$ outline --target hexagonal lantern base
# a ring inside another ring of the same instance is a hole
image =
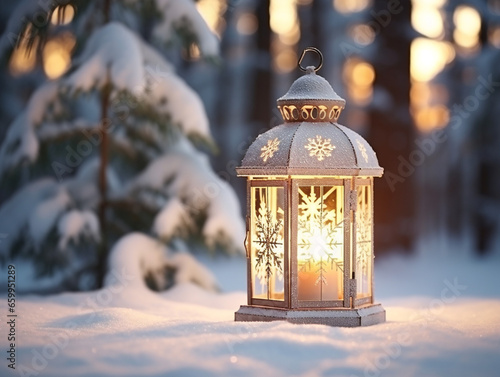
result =
[[[273,308],[253,306],[246,306],[242,305],[239,310],[235,313],[235,321],[270,321],[281,320],[297,324],[321,324],[339,327],[354,327],[375,325],[386,321],[386,312],[380,304],[374,304],[357,308],[313,309],[289,309]]]

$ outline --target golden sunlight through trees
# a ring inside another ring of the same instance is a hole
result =
[[[38,40],[36,40],[32,48],[29,49],[25,40],[23,40],[19,46],[13,50],[10,60],[9,64],[9,68],[12,75],[16,76],[21,75],[30,71],[33,70],[36,64],[36,49],[38,44]]]
[[[375,78],[375,74],[373,66],[368,63],[357,58],[350,58],[346,60],[343,71],[343,78],[346,85],[349,96],[357,105],[366,105],[371,101],[373,92],[373,82]]]
[[[425,38],[417,38],[411,42],[411,57],[410,68],[411,78],[415,80],[424,82],[432,80],[443,68],[455,58],[455,52],[453,47],[449,42],[433,40]]]
[[[481,19],[479,13],[473,7],[462,5],[457,7],[453,15],[453,20],[455,28],[453,35],[455,43],[461,47],[468,49],[472,49],[478,46],[479,40],[479,34],[481,27]]]
[[[431,4],[424,2],[415,2],[413,5],[411,19],[412,25],[415,30],[427,37],[432,38],[442,38],[444,35],[444,26],[441,11],[435,4]]]
[[[220,37],[224,31],[225,25],[225,21],[223,17],[227,7],[226,1],[222,0],[199,0],[196,4],[197,9],[211,30]]]
[[[370,5],[371,5],[371,0],[333,0],[333,4],[336,10],[341,13],[350,13],[359,12],[365,9]]]
[[[278,38],[273,40],[272,46],[273,54],[273,65],[276,70],[281,73],[287,73],[295,69],[297,62],[297,54],[294,47],[300,38],[300,30],[297,9],[297,0],[271,0],[270,5],[270,26],[272,31],[276,34]]]
[[[49,79],[54,79],[59,77],[67,71],[71,62],[71,52],[76,42],[74,37],[71,33],[67,32],[48,41],[43,50],[43,67],[46,74]]]
[[[51,23],[55,25],[64,25],[68,24],[73,20],[75,13],[73,6],[68,4],[68,5],[64,6],[60,6],[56,7],[52,14],[51,19]]]
[[[464,54],[474,53],[479,46],[479,35],[481,28],[481,18],[479,12],[471,6],[465,5],[458,5],[453,13],[452,33],[453,37],[452,42],[445,40],[445,14],[443,8],[446,4],[446,0],[433,1],[429,0],[413,0],[412,16],[411,20],[413,28],[423,36],[413,40],[411,46],[410,72],[412,84],[410,96],[411,108],[411,113],[418,129],[423,132],[428,132],[446,126],[449,120],[449,110],[445,105],[448,99],[447,90],[431,82],[445,67],[455,59],[457,53]],[[489,32],[489,39],[493,45],[500,45],[500,31],[492,29]]]

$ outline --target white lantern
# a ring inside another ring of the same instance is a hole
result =
[[[258,136],[249,148],[237,172],[239,176],[247,177],[247,237],[245,241],[248,266],[248,305],[241,306],[235,314],[235,321],[259,321],[284,320],[295,323],[316,323],[337,326],[363,326],[385,322],[385,310],[374,302],[373,285],[373,177],[381,177],[383,172],[370,145],[357,133],[336,122],[346,101],[338,96],[327,81],[315,73],[322,66],[302,68],[300,64],[305,52],[314,51],[321,55],[317,49],[308,48],[303,53],[298,66],[307,73],[295,81],[287,93],[278,100],[278,107],[285,122]]]

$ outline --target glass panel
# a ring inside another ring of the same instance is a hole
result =
[[[298,186],[298,231],[297,235],[298,281],[298,300],[330,301],[343,299],[344,239],[343,204],[344,193],[343,186]]]
[[[283,187],[252,187],[251,240],[251,254],[252,272],[253,298],[284,301],[284,282],[283,278],[284,266],[284,191]]]
[[[357,298],[371,296],[371,291],[372,255],[372,213],[371,186],[367,185],[357,186],[357,200],[356,223],[356,267],[357,289]]]

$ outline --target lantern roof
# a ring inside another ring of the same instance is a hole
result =
[[[326,79],[314,73],[318,68],[312,67],[302,68],[299,60],[299,67],[307,73],[295,81],[287,93],[277,100],[278,106],[285,123],[273,128],[258,136],[248,149],[240,167],[236,169],[239,176],[305,175],[340,176],[382,176],[383,170],[379,165],[375,152],[363,137],[352,130],[336,122],[346,102],[333,89]]]
[[[240,167],[236,169],[239,176],[299,175],[374,176],[382,176],[383,170],[379,165],[375,153],[367,141],[354,131],[337,123],[327,122],[297,122],[281,124],[258,136],[248,149]]]
[[[306,69],[306,75],[303,76],[295,80],[286,94],[278,99],[278,104],[290,101],[305,100],[319,100],[336,101],[343,106],[345,105],[345,100],[338,95],[326,79],[316,74],[315,67],[309,65]]]

